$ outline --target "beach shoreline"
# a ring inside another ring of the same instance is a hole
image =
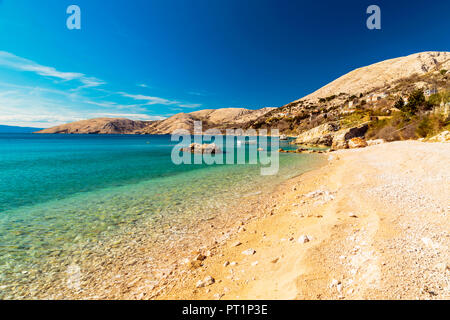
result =
[[[414,141],[403,141],[374,146],[362,149],[342,150],[329,154],[329,164],[289,180],[279,186],[264,205],[265,211],[245,221],[236,221],[236,229],[223,243],[204,247],[187,255],[184,265],[151,291],[144,299],[307,299],[450,299],[449,271],[450,266],[449,201],[445,194],[450,185],[450,177],[446,170],[450,156],[450,145],[443,143],[426,143]]]

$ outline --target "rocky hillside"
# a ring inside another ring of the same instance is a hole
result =
[[[52,134],[128,134],[144,128],[148,125],[148,122],[142,121],[135,121],[123,118],[95,118],[97,119],[84,120],[62,125],[46,129],[37,132],[35,133]]]
[[[414,75],[423,75],[435,71],[443,69],[450,70],[450,52],[423,52],[403,57],[387,60],[354,70],[323,87],[300,100],[316,100],[334,95],[339,95],[340,93],[357,94],[368,92],[390,86],[400,79],[408,78]]]
[[[275,108],[265,108],[257,110],[252,110],[241,108],[224,108],[214,110],[210,109],[197,111],[190,113],[181,113],[164,120],[159,121],[155,121],[139,132],[145,134],[169,134],[178,129],[186,129],[193,133],[194,121],[202,121],[203,130],[212,128],[216,128],[222,130],[229,128],[238,128],[265,115],[268,112]]]
[[[335,132],[367,124],[369,125],[368,132],[371,138],[382,138],[398,140],[423,137],[448,126],[448,120],[450,96],[450,52],[425,52],[389,60],[354,70],[311,94],[303,98],[271,111],[246,126],[257,129],[262,128],[268,129],[276,128],[285,134],[304,137],[306,143],[314,141],[324,142],[329,145]],[[414,99],[415,109],[413,113],[398,109],[402,106],[406,106],[411,95]],[[323,137],[318,133],[325,132]],[[437,115],[442,116],[437,120]],[[436,114],[434,118],[430,114]],[[425,130],[420,130],[420,126]]]
[[[381,62],[354,70],[301,99],[297,100],[279,108],[266,108],[258,110],[251,110],[240,108],[211,109],[177,114],[167,119],[149,122],[105,118],[81,121],[40,131],[40,133],[100,133],[145,134],[169,134],[178,129],[185,129],[193,132],[194,121],[202,121],[203,130],[214,128],[222,130],[230,128],[257,129],[277,129],[283,134],[298,136],[297,142],[306,144],[345,145],[341,138],[354,137],[363,133],[367,138],[393,140],[427,138],[449,129],[450,85],[450,52],[424,52]]]
[[[179,113],[165,120],[151,121],[137,121],[121,118],[99,118],[79,121],[50,128],[39,131],[36,133],[61,134],[170,134],[177,129],[186,129],[193,133],[194,121],[202,121],[203,129],[216,128],[221,129],[242,127],[242,125],[255,120],[275,108],[265,108],[257,110],[252,110],[241,108],[224,108],[214,110],[212,109],[197,111],[190,113]]]

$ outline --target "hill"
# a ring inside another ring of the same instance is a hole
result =
[[[364,123],[369,124],[369,137],[382,138],[397,140],[426,137],[448,127],[448,108],[450,100],[450,52],[424,52],[388,60],[354,70],[312,93],[302,98],[269,112],[246,126],[257,129],[262,128],[278,128],[282,133],[296,136],[304,134],[311,137],[308,131],[317,128],[315,132],[321,132],[320,125],[330,124],[336,131],[357,126]],[[421,99],[412,114],[396,108],[402,105],[408,105],[408,99],[412,96]]]
[[[74,122],[38,131],[35,133],[58,134],[128,134],[144,128],[148,125],[148,122],[142,121],[136,121],[123,118],[94,118],[96,119],[85,120]]]
[[[262,116],[274,108],[267,108],[256,110],[252,110],[241,108],[224,108],[222,109],[213,109],[197,111],[190,113],[179,113],[165,120],[149,121],[137,121],[121,118],[99,118],[79,121],[58,126],[38,131],[35,133],[66,134],[170,134],[177,129],[186,129],[193,133],[194,121],[202,121],[204,129],[213,128],[224,129],[233,127],[237,127],[254,120]]]

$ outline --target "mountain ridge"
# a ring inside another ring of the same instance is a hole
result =
[[[428,51],[386,60],[355,69],[313,92],[299,99],[278,108],[266,108],[255,110],[240,108],[207,109],[186,113],[180,113],[164,120],[150,121],[134,121],[126,119],[117,120],[109,118],[105,123],[94,125],[88,121],[98,122],[98,119],[86,120],[43,130],[37,133],[110,133],[133,134],[169,134],[178,129],[183,129],[193,133],[194,121],[202,121],[203,130],[214,128],[223,131],[230,128],[255,129],[277,129],[282,133],[296,136],[308,130],[330,122],[339,123],[344,127],[370,121],[370,117],[376,114],[389,118],[397,100],[401,98],[406,100],[411,93],[418,89],[428,92],[427,97],[439,91],[443,93],[444,97],[439,97],[444,105],[442,112],[446,114],[446,105],[450,88],[449,76],[450,64],[450,52],[438,51]]]

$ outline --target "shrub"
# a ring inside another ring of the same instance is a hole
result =
[[[410,115],[414,115],[418,112],[419,108],[419,107],[427,105],[426,104],[426,100],[422,89],[417,89],[410,94],[408,98],[408,103],[401,108],[402,111]]]
[[[441,116],[437,115],[433,115],[429,116],[425,116],[421,117],[416,130],[417,135],[421,137],[426,137],[433,136],[439,133],[448,123],[444,121],[444,120]]]
[[[440,105],[440,104],[442,100],[442,98],[440,94],[438,93],[434,94],[433,94],[429,97],[428,102],[430,104],[434,106],[436,106]]]
[[[441,75],[444,75],[442,76],[446,75],[447,71],[448,70],[443,69],[441,70],[440,71]]]
[[[384,127],[375,135],[374,139],[383,139],[387,141],[391,141],[400,140],[400,135],[397,129],[391,125],[389,125]]]
[[[404,110],[403,109],[405,105],[405,103],[403,99],[403,98],[400,97],[396,102],[395,101],[394,107],[400,110]]]

